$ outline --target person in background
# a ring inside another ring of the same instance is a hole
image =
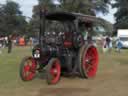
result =
[[[108,47],[106,42],[106,38],[103,38],[102,43],[102,48],[104,53],[108,51]]]
[[[111,52],[113,47],[112,40],[112,38],[110,38],[109,48],[109,52]]]
[[[111,41],[109,37],[106,37],[106,45],[108,49],[110,47],[110,43]]]
[[[3,39],[5,39],[5,47],[9,46],[8,45],[8,37],[7,36]]]
[[[12,36],[10,34],[8,37],[8,53],[11,53],[12,51]]]
[[[105,52],[111,52],[112,46],[112,39],[111,41],[110,37],[107,36],[105,40],[104,45]]]
[[[0,41],[0,55],[2,53],[1,48],[2,50],[2,43]]]
[[[123,46],[121,40],[119,38],[116,43],[117,47],[117,50],[120,54],[121,50],[122,46]]]

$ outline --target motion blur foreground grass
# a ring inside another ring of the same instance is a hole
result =
[[[78,77],[74,78],[67,77],[69,78],[62,77],[62,78],[58,84],[56,85],[49,86],[45,81],[45,80],[37,78],[32,81],[26,82],[24,82],[20,79],[19,74],[19,65],[23,57],[32,55],[31,54],[31,48],[29,47],[15,47],[12,52],[11,54],[7,54],[7,49],[2,49],[2,54],[0,54],[0,96],[128,96],[128,90],[127,92],[128,86],[128,50],[122,50],[122,52],[121,53],[117,53],[114,49],[111,53],[102,53],[100,49],[99,52],[99,66],[98,70],[97,75],[95,78],[91,79],[82,79]],[[70,89],[70,93],[69,91]]]
[[[15,47],[12,51],[12,53],[10,54],[7,53],[7,49],[3,49],[2,52],[2,54],[0,54],[0,88],[6,88],[11,87],[9,88],[15,87],[15,84],[16,86],[19,82],[18,83],[19,75],[19,65],[21,60],[24,56],[28,56],[32,54],[30,53],[31,49],[27,47]]]

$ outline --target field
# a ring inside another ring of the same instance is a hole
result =
[[[19,66],[21,59],[25,56],[31,55],[31,48],[29,47],[16,47],[12,50],[14,51],[10,54],[7,54],[7,49],[3,49],[2,51],[3,51],[1,55],[0,53],[0,96],[128,96],[128,50],[122,50],[122,52],[120,53],[115,52],[114,50],[110,53],[103,53],[100,51],[99,50],[100,56],[99,54],[100,59],[98,71],[96,77],[92,79],[82,79],[78,77],[69,77],[71,78],[62,77],[60,81],[57,85],[47,85],[46,81],[43,79],[37,78],[32,81],[28,82],[22,82],[19,76]]]

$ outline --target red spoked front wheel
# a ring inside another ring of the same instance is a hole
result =
[[[46,70],[47,76],[46,74],[47,78],[47,83],[50,84],[56,84],[60,79],[61,71],[61,67],[59,59],[55,58],[52,58],[49,62],[47,66],[47,70],[46,68],[47,72]]]
[[[20,66],[20,76],[23,81],[29,81],[33,79],[34,79],[34,78],[36,75],[36,71],[37,65],[35,60],[31,57],[27,57],[23,58],[23,59]]]
[[[86,77],[87,78],[91,78],[95,76],[97,71],[98,63],[98,58],[99,60],[98,55],[98,53],[97,48],[93,45],[88,45],[90,46],[81,48],[80,59],[80,70],[81,76],[85,78]]]

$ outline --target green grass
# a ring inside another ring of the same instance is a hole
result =
[[[59,87],[64,88],[62,87],[67,87],[72,86],[77,87],[79,86],[76,86],[78,82],[84,82],[84,84],[89,85],[87,84],[91,82],[95,84],[95,83],[99,81],[108,79],[108,81],[106,81],[106,83],[111,82],[116,79],[117,79],[118,83],[117,84],[120,82],[124,82],[126,80],[125,84],[128,80],[128,50],[122,50],[122,52],[121,53],[117,53],[113,48],[113,51],[110,53],[102,53],[101,49],[99,49],[99,66],[97,74],[96,80],[92,81],[81,81],[81,79],[80,78],[71,80],[71,81],[64,78],[64,82],[63,79],[62,79],[60,83],[56,85],[52,86],[48,86],[45,81],[38,78],[32,81],[28,82],[24,82],[20,79],[19,74],[19,66],[21,61],[23,57],[32,55],[31,54],[31,48],[29,47],[15,47],[12,52],[11,54],[7,54],[7,49],[2,49],[2,54],[0,54],[0,94],[1,92],[0,96],[36,96],[31,94],[31,93],[36,94],[35,90],[42,88],[43,91],[43,88],[54,88]],[[74,84],[71,83],[74,82]],[[116,83],[115,84],[117,87]],[[85,87],[87,86],[82,86]],[[103,86],[102,84],[101,86]],[[120,81],[121,80],[123,81]]]
[[[19,64],[22,58],[27,55],[30,55],[30,51],[29,48],[22,48],[16,47],[18,48],[14,48],[12,53],[11,54],[7,54],[7,49],[2,50],[2,54],[0,54],[0,77],[1,75],[0,82],[0,86],[1,84],[0,88],[2,86],[11,85],[15,84],[15,83],[19,77],[18,78],[19,73],[18,75],[19,69]]]

